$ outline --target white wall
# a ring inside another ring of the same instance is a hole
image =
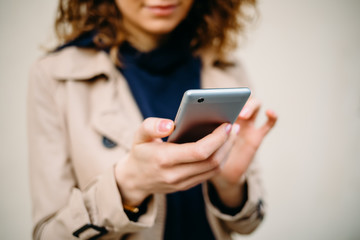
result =
[[[360,18],[359,14],[360,4],[359,0],[317,0],[313,1],[273,0],[260,2],[261,20],[244,48],[239,52],[255,82],[256,94],[263,102],[265,107],[276,109],[280,118],[277,126],[267,139],[258,153],[264,167],[264,177],[268,195],[269,211],[264,223],[256,232],[248,237],[237,237],[241,239],[360,239],[360,230],[358,222],[360,194],[360,99]],[[30,64],[41,54],[39,47],[41,43],[45,43],[51,31],[56,1],[36,0],[32,1],[18,0],[8,1],[0,0],[0,129],[0,234],[2,239],[30,239],[31,223],[28,183],[25,114],[27,75]]]
[[[53,18],[56,7],[56,1],[42,0],[24,1],[26,0],[11,0],[13,1],[0,0],[0,191],[1,195],[0,200],[0,238],[12,240],[31,239],[31,206],[29,197],[27,161],[26,134],[26,92],[28,73],[29,68],[32,63],[41,53],[39,46],[46,42],[48,34],[52,26]]]
[[[273,108],[279,113],[279,121],[275,129],[266,140],[259,154],[264,166],[264,177],[268,193],[269,211],[264,223],[255,233],[246,239],[360,239],[359,217],[360,211],[360,73],[360,1],[345,0],[341,1],[329,0],[302,1],[288,0],[260,1],[261,20],[258,27],[250,39],[244,51],[240,53],[245,61],[252,77],[256,82],[257,96],[262,99],[265,107]]]

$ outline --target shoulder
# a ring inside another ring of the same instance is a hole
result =
[[[228,75],[232,77],[234,77],[242,81],[248,81],[248,78],[245,67],[242,60],[237,56],[232,55],[227,57],[226,61],[223,62],[217,61],[214,62],[214,67],[216,67],[222,71],[223,71]]]
[[[110,75],[116,67],[115,66],[110,59],[107,53],[102,51],[91,49],[87,49],[75,47],[68,47],[60,51],[50,53],[37,60],[32,66],[30,70],[30,75],[32,75],[41,72],[41,74],[46,75],[55,80],[82,80],[91,79],[101,74]]]
[[[249,86],[251,85],[244,65],[242,60],[238,56],[234,55],[230,55],[226,56],[226,58],[221,61],[210,51],[200,55],[203,63],[203,74],[205,78],[206,76],[205,82],[220,82],[216,87],[220,87],[222,86],[226,87]]]

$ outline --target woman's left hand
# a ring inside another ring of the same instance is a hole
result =
[[[225,204],[231,207],[235,207],[240,203],[242,199],[236,199],[241,189],[239,185],[243,184],[245,179],[244,174],[253,160],[257,150],[265,137],[275,124],[277,120],[277,115],[271,110],[266,110],[267,120],[262,126],[257,128],[255,125],[255,121],[259,112],[261,104],[257,99],[251,99],[244,107],[233,126],[232,135],[226,144],[219,151],[228,152],[224,165],[220,174],[212,178],[211,181],[214,185],[220,197]]]

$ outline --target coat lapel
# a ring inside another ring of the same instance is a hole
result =
[[[120,73],[109,57],[105,52],[88,49],[79,49],[75,47],[69,47],[58,53],[54,54],[56,60],[52,64],[52,73],[55,79],[62,81],[86,81],[91,82],[91,88],[89,85],[89,93],[90,109],[85,111],[90,111],[90,124],[101,136],[105,136],[118,145],[128,150],[131,148],[134,133],[142,121],[142,117],[125,79]]]
[[[125,148],[126,150],[130,150],[133,140],[134,134],[140,125],[143,119],[141,114],[133,97],[125,79],[118,73],[117,76],[113,84],[109,84],[110,89],[102,89],[103,91],[98,93],[97,99],[106,99],[105,103],[94,112],[91,122],[95,130],[99,132],[99,133]],[[109,92],[113,92],[113,96],[109,95]]]

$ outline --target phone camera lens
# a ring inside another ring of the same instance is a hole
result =
[[[204,98],[199,98],[197,101],[200,103],[204,102]]]

